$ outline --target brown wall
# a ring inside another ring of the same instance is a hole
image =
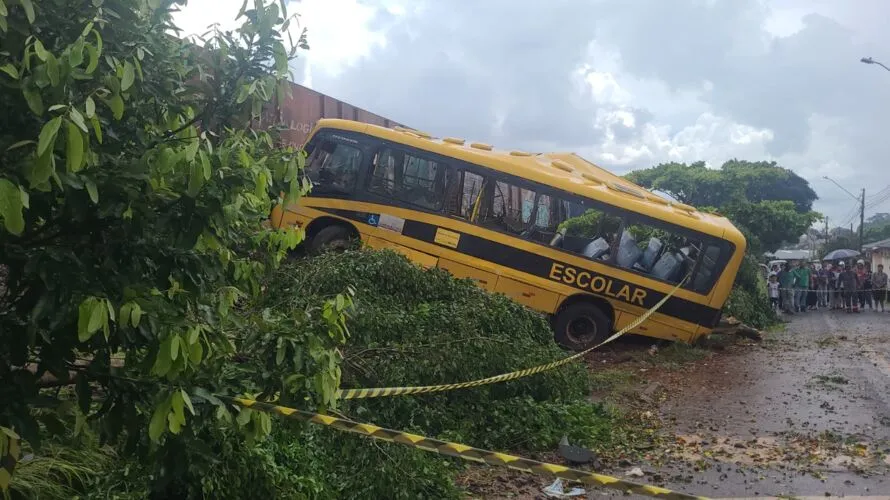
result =
[[[298,146],[302,145],[308,134],[320,118],[340,118],[391,127],[402,125],[396,122],[297,84],[291,82],[291,96],[287,98],[279,110],[281,121],[289,128],[282,133],[282,139],[287,143]]]

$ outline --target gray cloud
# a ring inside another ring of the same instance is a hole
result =
[[[732,157],[755,160],[772,158],[810,180],[822,199],[816,206],[838,221],[845,218],[852,200],[820,177],[830,175],[853,190],[865,186],[872,193],[890,183],[885,164],[890,156],[890,143],[883,137],[890,121],[890,73],[857,62],[862,55],[885,56],[890,64],[890,35],[879,20],[890,19],[890,3],[873,0],[853,3],[804,0],[761,1],[651,0],[629,2],[621,0],[532,2],[527,0],[493,0],[482,2],[428,2],[400,17],[379,10],[374,24],[385,27],[387,43],[337,76],[313,73],[313,87],[365,108],[438,135],[456,135],[527,150],[575,150],[618,171],[645,167],[657,162],[706,160],[717,165]],[[589,74],[611,74],[610,88],[599,91],[584,81]],[[784,32],[778,38],[765,29],[776,25]]]

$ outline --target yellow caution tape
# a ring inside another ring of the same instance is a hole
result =
[[[360,423],[327,415],[318,414],[248,399],[236,398],[227,398],[218,396],[242,407],[321,425],[342,431],[354,433],[380,440],[404,445],[414,448],[462,459],[539,475],[553,476],[588,485],[605,487],[629,493],[668,499],[707,499],[703,497],[674,492],[665,488],[628,481],[616,477],[575,469],[560,465],[542,462],[508,454],[490,451],[456,443],[439,440],[415,434],[382,428],[372,424]]]
[[[426,386],[393,387],[379,388],[361,388],[338,390],[337,395],[338,399],[357,399],[440,392],[475,387],[518,379],[548,371],[565,365],[581,358],[596,349],[620,337],[644,322],[666,302],[685,282],[685,277],[664,297],[650,309],[631,323],[602,342],[592,347],[568,357],[552,362],[534,367],[476,380],[458,383]]]

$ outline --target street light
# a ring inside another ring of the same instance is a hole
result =
[[[853,194],[833,179],[827,176],[823,176],[823,179],[830,181],[842,190],[857,202],[861,201],[859,197]]]
[[[860,59],[860,63],[861,62],[865,64],[876,64],[888,71],[890,71],[890,67],[889,67],[878,61],[877,61],[870,57],[864,57]]]

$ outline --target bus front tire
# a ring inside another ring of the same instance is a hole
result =
[[[583,351],[608,338],[611,333],[612,322],[609,316],[598,305],[587,302],[577,302],[567,306],[555,316],[553,323],[555,340],[559,344],[574,351]]]
[[[352,231],[345,227],[340,225],[332,225],[324,228],[314,235],[310,241],[307,249],[310,255],[318,255],[327,251],[331,251],[342,252],[352,247],[355,237]]]

